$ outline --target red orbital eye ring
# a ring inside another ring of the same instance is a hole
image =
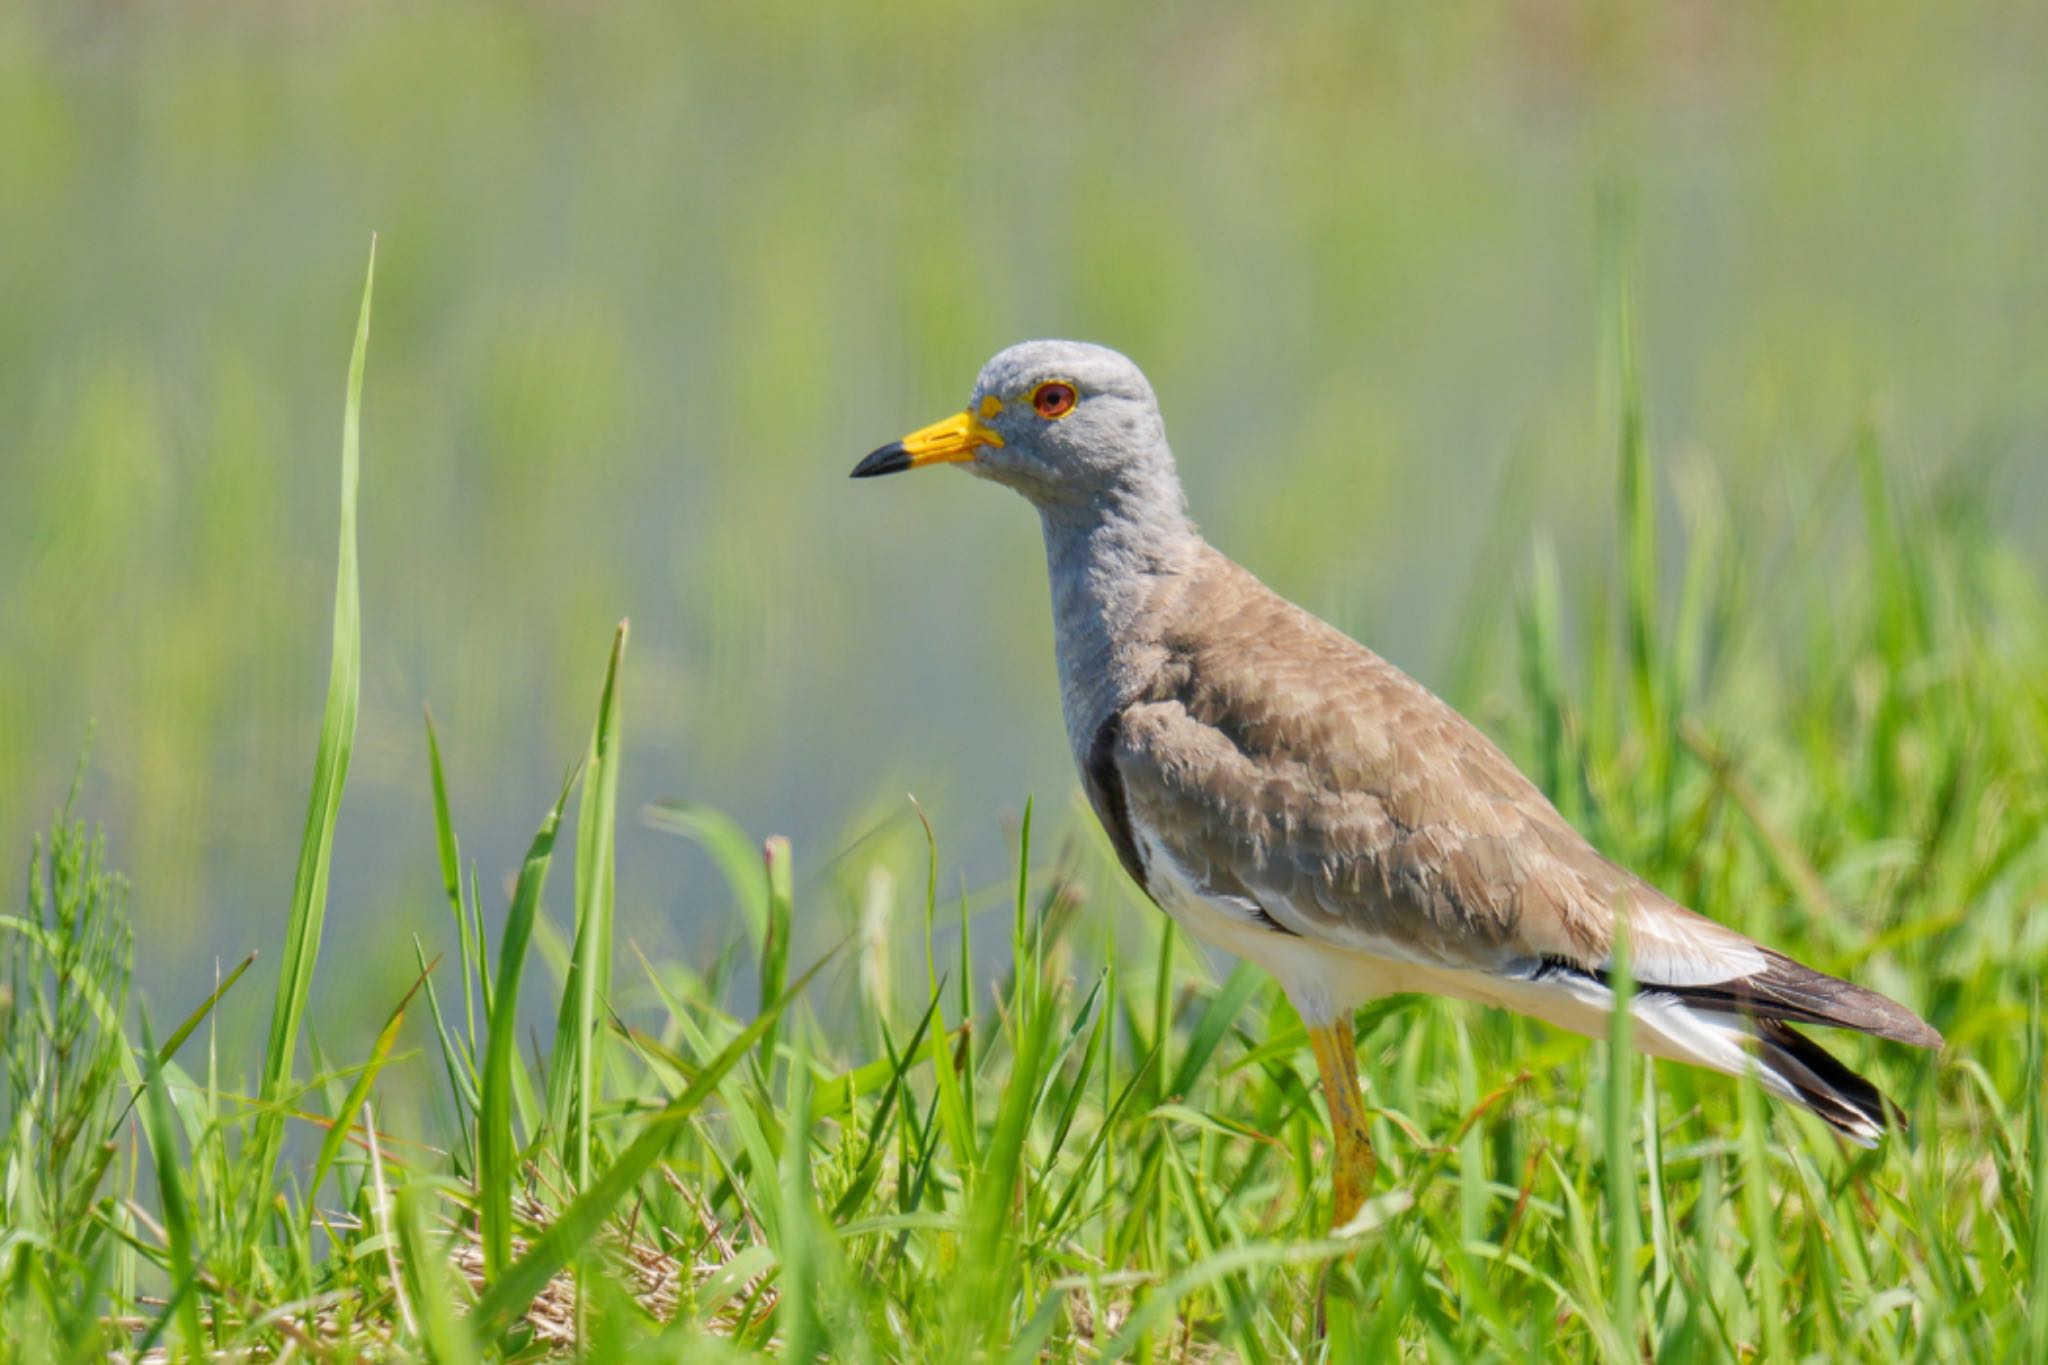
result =
[[[1041,418],[1051,420],[1064,416],[1072,410],[1077,401],[1077,393],[1072,385],[1058,381],[1052,381],[1040,385],[1033,391],[1031,401],[1034,409]]]

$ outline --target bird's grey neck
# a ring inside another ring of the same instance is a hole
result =
[[[1202,542],[1188,517],[1177,481],[1115,492],[1080,505],[1058,504],[1040,506],[1048,563],[1063,711],[1076,754],[1084,756],[1102,719],[1139,696],[1160,664],[1157,606],[1162,587],[1186,570]]]

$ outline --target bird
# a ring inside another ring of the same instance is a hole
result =
[[[1395,665],[1274,591],[1208,543],[1192,521],[1152,384],[1128,357],[1095,343],[1039,339],[1004,348],[980,370],[965,410],[870,452],[851,472],[862,479],[948,463],[1020,493],[1039,513],[1047,562],[1062,714],[1082,787],[1123,868],[1151,901],[1195,937],[1272,975],[1307,1027],[1328,1111],[1333,1155],[1331,1222],[1341,1228],[1361,1213],[1378,1171],[1357,1064],[1353,1011],[1384,996],[1421,992],[1506,1008],[1573,1032],[1603,1038],[1619,1001],[1617,957],[1625,955],[1634,1046],[1651,1056],[1756,1078],[1767,1093],[1810,1110],[1847,1141],[1870,1147],[1905,1118],[1877,1089],[1793,1026],[1834,1026],[1933,1050],[1942,1036],[1902,1003],[1819,971],[1690,909],[1599,852],[1482,730]]]

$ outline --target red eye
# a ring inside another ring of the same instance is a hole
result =
[[[1039,385],[1032,393],[1032,405],[1039,416],[1048,420],[1062,417],[1072,410],[1077,400],[1077,395],[1073,386],[1065,382],[1053,381]]]

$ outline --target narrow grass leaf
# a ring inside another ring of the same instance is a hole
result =
[[[298,1036],[307,1005],[324,922],[334,833],[354,740],[360,692],[361,639],[357,533],[361,401],[375,277],[375,241],[373,237],[348,376],[343,425],[339,539],[329,683],[265,1058],[260,1094],[266,1103],[252,1134],[251,1150],[257,1167],[258,1195],[248,1201],[252,1228],[269,1207],[276,1154],[281,1140],[282,1106],[290,1087]]]
[[[163,1064],[150,1044],[146,1019],[143,1023],[146,1084],[143,1119],[155,1165],[167,1244],[167,1268],[174,1288],[174,1302],[166,1314],[175,1313],[181,1336],[182,1354],[197,1360],[206,1350],[196,1291],[200,1265],[195,1246],[192,1203],[176,1141],[173,1108],[164,1077]]]
[[[781,998],[786,980],[792,935],[794,889],[793,864],[789,840],[782,836],[770,836],[762,845],[762,861],[766,892],[767,919],[761,957],[759,999],[765,1002]],[[772,1029],[767,1036],[771,1046],[779,1030]]]
[[[761,850],[736,821],[709,806],[656,800],[642,809],[642,820],[648,827],[683,836],[701,845],[718,866],[739,909],[750,945],[757,955],[763,953],[768,933],[768,897],[761,875]]]
[[[579,813],[575,886],[576,924],[570,964],[557,1014],[557,1030],[548,1079],[548,1111],[565,1144],[563,1163],[572,1173],[577,1190],[590,1180],[592,1112],[600,1101],[603,1071],[599,1054],[607,1036],[601,1025],[601,1008],[609,997],[615,892],[616,797],[619,761],[619,673],[628,638],[628,623],[621,621],[612,639],[597,718],[585,759]]]
[[[427,1227],[426,1188],[416,1183],[403,1187],[397,1194],[395,1223],[400,1245],[400,1264],[412,1301],[418,1305],[420,1334],[432,1365],[472,1365],[479,1357],[454,1308],[459,1292],[448,1272],[449,1249],[441,1245]]]
[[[572,774],[535,835],[519,875],[500,946],[495,988],[488,1023],[487,1053],[481,1093],[482,1111],[479,1131],[481,1224],[486,1276],[494,1279],[510,1264],[512,1192],[518,1178],[511,1120],[521,979],[561,817],[573,778]]]
[[[1264,974],[1247,963],[1238,963],[1220,991],[1211,996],[1166,1089],[1166,1097],[1187,1097],[1247,1003],[1266,982]]]
[[[460,847],[453,824],[442,758],[431,707],[423,708],[428,748],[438,864],[442,875],[444,891],[456,926],[467,1041],[473,1056],[476,1043],[475,992],[471,986],[484,964],[484,948],[463,902]]]
[[[369,1058],[359,1071],[346,1097],[337,1108],[323,1140],[310,1179],[305,1188],[306,1196],[304,1218],[310,1224],[319,1189],[348,1136],[352,1115],[363,1108],[396,1043],[408,1005],[438,963],[438,958],[425,966],[391,1012],[373,1045]]]
[[[1608,974],[1613,1006],[1610,1022],[1608,1073],[1602,1126],[1610,1221],[1612,1291],[1610,1308],[1614,1329],[1628,1359],[1640,1358],[1635,1333],[1637,1294],[1637,1251],[1641,1242],[1632,1132],[1634,1056],[1633,1042],[1635,986],[1624,904],[1616,913]]]

